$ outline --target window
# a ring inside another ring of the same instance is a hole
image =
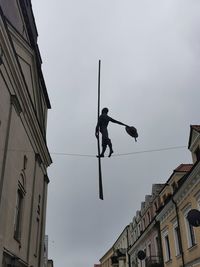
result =
[[[175,222],[173,228],[174,236],[175,246],[176,256],[180,255],[181,251],[181,244],[180,233],[177,222]]]
[[[167,200],[167,195],[165,193],[162,198],[163,202],[163,204],[166,204]]]
[[[145,259],[141,261],[142,267],[146,267],[145,260]],[[143,249],[145,250],[143,250],[146,256],[146,248]]]
[[[147,213],[148,219],[148,223],[150,223],[151,222],[151,218],[149,210]]]
[[[137,231],[136,228],[134,232],[135,240],[134,241],[138,240],[137,239]]]
[[[142,232],[141,226],[141,223],[138,224],[138,230],[140,236]]]
[[[14,230],[14,238],[19,241],[20,241],[21,235],[21,229],[22,213],[23,199],[23,195],[21,191],[18,188],[17,195],[15,211],[15,215]]]
[[[25,175],[22,173],[21,173],[19,178],[17,191],[16,196],[15,214],[14,221],[14,238],[19,242],[20,242],[22,231],[22,222],[23,208],[24,204],[25,188]]]
[[[158,203],[156,202],[155,201],[153,206],[154,208],[154,215],[156,215],[158,208]]]
[[[171,257],[170,244],[169,239],[168,232],[165,232],[163,236],[164,245],[165,249],[165,262],[169,261],[170,259],[171,261]]]
[[[159,254],[159,241],[158,236],[155,236],[154,241],[155,239],[155,251],[156,255],[154,256],[158,256]]]
[[[197,198],[197,208],[200,212],[200,194]]]
[[[176,192],[177,188],[177,186],[176,182],[173,182],[172,185],[173,192]]]
[[[143,218],[143,229],[145,229],[146,225],[145,218]]]
[[[196,244],[195,237],[194,229],[192,225],[191,226],[187,218],[187,215],[190,209],[186,209],[188,210],[185,213],[185,223],[187,234],[188,244],[188,248],[189,248],[195,245]]]
[[[148,256],[151,257],[151,243],[149,243],[148,246]]]
[[[37,218],[36,223],[36,239],[35,243],[36,241],[35,246],[35,254],[34,254],[36,258],[38,253],[39,238],[39,218]]]

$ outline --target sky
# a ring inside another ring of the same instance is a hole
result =
[[[200,87],[200,0],[194,0],[83,0],[31,0],[39,35],[38,42],[43,62],[42,67],[52,107],[48,114],[47,142],[53,161],[48,171],[50,182],[48,190],[48,202],[46,232],[49,237],[49,258],[54,259],[54,267],[93,267],[114,243],[125,227],[131,222],[146,194],[151,194],[152,184],[165,182],[180,163],[192,163],[191,152],[187,149],[191,124],[200,124],[199,111]],[[102,172],[104,200],[99,200],[98,179],[97,142],[94,134],[97,120],[97,98],[98,60],[101,60],[101,108],[108,107],[110,116],[138,129],[139,137],[137,142],[126,133],[124,127],[109,123],[109,134],[113,144],[114,154],[111,158],[106,157],[102,159]]]

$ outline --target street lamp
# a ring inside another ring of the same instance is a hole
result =
[[[200,225],[200,211],[196,209],[191,209],[188,213],[187,218],[190,224],[195,227],[199,227]]]
[[[146,258],[146,254],[143,250],[139,250],[141,251],[138,251],[137,256],[139,260],[144,260]]]

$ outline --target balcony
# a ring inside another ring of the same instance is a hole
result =
[[[145,260],[145,264],[146,262],[145,266],[148,267],[164,267],[164,265],[161,257],[157,256],[149,256],[151,257],[147,257]]]

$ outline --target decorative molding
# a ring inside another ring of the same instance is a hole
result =
[[[174,201],[176,201],[177,205],[180,206],[180,205],[196,187],[200,182],[200,174],[199,176],[200,168],[200,163],[198,163],[193,170],[189,175],[187,178],[187,179],[181,187],[173,197]],[[157,216],[156,218],[162,223],[175,211],[175,208],[173,203],[171,199],[163,208]]]

